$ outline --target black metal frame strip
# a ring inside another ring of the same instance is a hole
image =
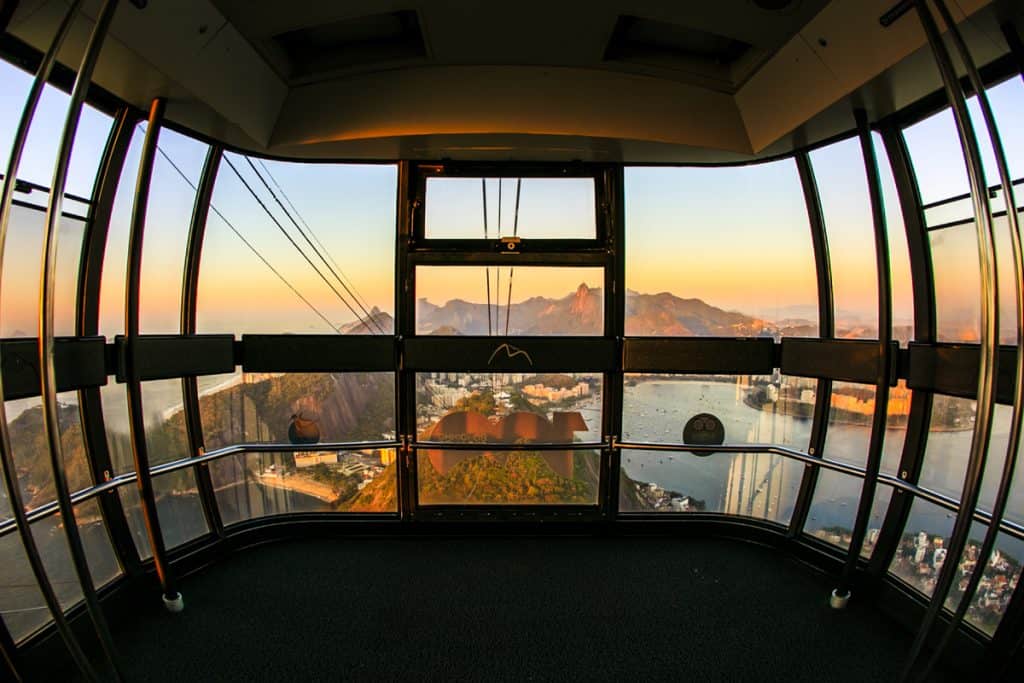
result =
[[[198,184],[186,246],[182,285],[180,329],[182,335],[195,335],[197,327],[197,306],[201,257],[206,225],[215,183],[223,152],[222,147],[214,145],[209,148]],[[205,443],[196,375],[182,377],[183,410],[188,441],[191,455],[196,456],[205,453]],[[223,524],[208,466],[197,466],[194,471],[203,511],[209,528],[219,537],[223,538]]]
[[[609,263],[606,270],[605,315],[606,323],[611,322],[610,333],[616,344],[616,362],[612,370],[605,373],[603,414],[605,422],[604,433],[613,442],[622,435],[625,382],[625,348],[626,294],[627,290],[625,260],[625,172],[623,167],[605,170],[605,186],[603,190],[607,215],[607,247],[609,255]],[[602,498],[604,516],[610,523],[618,518],[621,475],[621,450],[610,448],[603,452],[602,462],[606,463],[606,469],[600,479],[606,483]]]
[[[99,680],[95,670],[71,629],[49,578],[27,517],[13,454],[4,402],[0,400],[0,451],[1,467],[8,499],[25,554],[40,592],[53,619],[56,628],[76,665],[88,680]],[[0,196],[0,273],[2,268],[10,216],[10,209],[18,171],[26,143],[30,126],[47,80],[56,61],[56,57],[73,24],[81,3],[77,0],[69,8],[37,70],[16,130]],[[0,371],[0,395],[2,397],[3,375]]]
[[[915,0],[915,7],[943,81],[957,128],[974,203],[981,278],[981,341],[976,414],[969,458],[961,496],[961,508],[956,518],[947,551],[949,556],[959,559],[966,544],[978,498],[987,456],[995,397],[995,376],[998,359],[998,293],[994,231],[979,144],[967,107],[965,95],[950,56],[926,0]],[[927,674],[917,664],[943,607],[960,564],[955,560],[942,564],[932,596],[901,675],[903,681]],[[944,0],[932,0],[940,7]]]
[[[908,247],[914,310],[914,338],[922,342],[931,343],[936,338],[935,292],[929,240],[926,231],[918,186],[905,142],[900,131],[890,125],[880,130],[898,193]],[[898,475],[902,480],[914,483],[918,481],[924,459],[930,423],[933,398],[931,391],[914,390],[912,397]],[[868,572],[875,580],[885,574],[902,537],[914,498],[897,488],[892,498],[868,567]]]
[[[125,107],[117,115],[108,140],[95,185],[89,220],[83,237],[78,276],[77,289],[76,336],[99,335],[100,289],[107,239],[114,200],[138,117],[134,108]],[[100,388],[94,387],[78,390],[79,410],[85,448],[89,460],[94,482],[105,482],[113,476],[114,470],[108,447]],[[134,577],[142,573],[141,563],[119,496],[113,492],[100,498],[100,504],[111,539],[121,565],[127,574]]]
[[[415,306],[408,303],[414,302],[416,289],[415,268],[409,265],[410,250],[412,245],[415,216],[423,203],[416,198],[416,173],[411,162],[406,160],[399,163],[396,203],[395,295],[394,316],[397,361],[395,403],[396,434],[402,444],[396,461],[400,519],[404,522],[410,522],[414,511],[417,494],[417,465],[416,455],[408,445],[416,438],[416,402],[415,373],[405,367],[405,339],[415,335]]]
[[[73,146],[92,75],[118,6],[118,0],[106,0],[99,11],[80,63],[70,97],[53,173],[42,240],[42,264],[40,282],[38,350],[42,418],[55,486],[55,496],[59,507],[70,556],[82,594],[85,607],[99,642],[103,657],[115,680],[122,680],[114,642],[99,602],[68,487],[57,401],[55,307],[59,225]]]
[[[1017,349],[1014,378],[1013,403],[1007,446],[996,496],[991,511],[992,521],[988,526],[974,567],[959,603],[944,633],[922,673],[922,677],[933,669],[964,618],[978,588],[997,540],[1000,525],[1008,503],[1021,440],[1024,392],[1024,259],[1017,210],[1009,210],[1007,217],[1013,261]],[[974,89],[994,155],[997,168],[1008,207],[1016,207],[1015,194],[1003,143],[989,99],[969,50],[945,3],[940,1],[936,5]]]
[[[147,448],[140,382],[135,375],[134,367],[140,315],[140,286],[143,241],[149,192],[160,128],[166,103],[164,99],[156,98],[151,105],[140,161],[132,213],[128,250],[128,265],[125,292],[125,331],[127,339],[126,360],[128,375],[127,391],[130,435],[142,513],[157,575],[165,602],[171,603],[180,599],[168,562],[156,504]]]
[[[855,115],[871,205],[876,262],[878,302],[878,348],[879,360],[876,381],[875,403],[862,489],[842,577],[836,594],[848,596],[859,561],[875,497],[888,418],[888,403],[893,353],[892,342],[892,290],[887,227],[878,164],[866,112],[857,108]]]
[[[835,326],[831,263],[823,211],[816,181],[808,154],[802,151],[794,156],[801,182],[808,214],[808,219],[815,259],[818,295],[819,337],[826,339],[832,339]],[[812,429],[807,452],[812,456],[822,457],[830,411],[832,381],[828,379],[819,379],[817,384]],[[796,500],[788,531],[789,539],[796,539],[801,533],[809,512],[818,477],[818,468],[808,467],[804,474]]]

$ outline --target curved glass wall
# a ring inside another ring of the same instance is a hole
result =
[[[868,511],[861,556],[922,596],[931,594],[958,509],[976,406],[958,390],[907,371],[920,357],[916,344],[911,259],[927,258],[934,272],[937,340],[977,343],[979,286],[973,221],[960,214],[965,183],[948,113],[940,113],[903,130],[924,205],[926,254],[912,254],[902,208],[914,199],[898,183],[880,134],[869,134],[877,156],[891,261],[893,337],[902,346],[877,453],[872,451],[872,424],[880,396],[876,378],[879,285],[867,172],[858,137],[849,137],[796,158],[724,167],[625,167],[622,184],[604,167],[582,165],[581,177],[552,178],[552,169],[539,164],[522,178],[480,178],[481,168],[409,165],[409,188],[394,164],[292,163],[225,152],[212,177],[204,177],[210,146],[170,127],[161,131],[151,179],[139,284],[141,334],[171,338],[173,353],[130,356],[123,341],[129,236],[146,124],[131,128],[103,245],[98,299],[78,302],[81,257],[111,117],[91,110],[76,145],[70,191],[83,194],[61,222],[56,304],[58,334],[72,336],[83,309],[97,312],[106,384],[75,384],[58,395],[66,467],[73,492],[94,486],[96,464],[111,478],[134,473],[133,449],[147,450],[163,540],[172,555],[267,520],[377,519],[535,514],[541,519],[687,519],[761,526],[841,559],[851,544],[866,468],[877,461],[884,476]],[[5,345],[36,335],[38,273],[44,187],[16,206],[6,246],[0,326]],[[77,504],[78,522],[98,585],[153,556],[136,485],[123,476],[116,496],[125,517],[109,531],[102,515],[117,507],[91,498]],[[991,636],[1016,590],[1024,554],[1024,468],[1018,468],[1004,524],[967,621]],[[37,395],[25,390],[6,399],[13,454],[28,509],[46,508],[55,498]],[[49,623],[10,522],[10,502],[0,496],[0,552],[13,568],[0,585],[0,613],[11,636],[20,642]],[[955,605],[978,550],[1005,456],[1010,407],[999,404],[976,524],[949,605]],[[32,523],[63,605],[80,600],[56,514]],[[12,67],[0,66],[0,119],[9,131],[29,81]],[[1006,220],[998,221],[1004,345],[1015,342]],[[43,185],[54,144],[33,132],[23,178]],[[1024,87],[1016,80],[991,88],[998,116],[1005,120],[1024,105]],[[201,236],[195,301],[182,300],[188,236]],[[1007,126],[1007,149],[1015,173],[1024,173],[1024,136]],[[407,222],[396,206],[421,188],[424,206]],[[129,391],[141,398],[143,431],[130,433]],[[194,312],[198,335],[231,334],[233,341],[182,334],[182,313]],[[196,200],[210,184],[212,197],[204,225],[193,224]],[[48,91],[38,122],[50,121],[65,95]],[[838,360],[792,356],[792,349],[828,349]],[[623,201],[622,224],[600,208]],[[941,496],[936,504],[914,496],[914,485]],[[834,335],[823,317],[831,294]],[[922,398],[932,401],[929,421],[921,418]],[[205,453],[206,468],[190,461]]]

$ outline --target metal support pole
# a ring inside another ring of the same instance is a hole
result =
[[[180,330],[183,335],[196,334],[196,315],[201,255],[208,215],[215,182],[223,151],[220,146],[212,146],[208,152],[197,189],[186,249],[183,277]],[[191,454],[196,457],[204,452],[205,445],[196,377],[182,377],[184,415]],[[208,525],[218,537],[223,537],[223,526],[207,464],[195,467],[195,474],[201,501]]]
[[[136,348],[139,334],[139,310],[143,239],[151,178],[165,102],[164,98],[155,98],[151,106],[141,156],[133,207],[128,249],[128,262],[125,297],[125,316],[127,388],[130,435],[140,500],[147,536],[151,546],[155,569],[161,586],[164,603],[169,611],[180,612],[184,606],[182,595],[176,590],[166,555],[166,550],[160,526],[148,456],[140,383],[135,367]]]
[[[110,220],[117,189],[137,120],[137,113],[133,108],[123,107],[117,116],[99,171],[91,204],[80,256],[77,289],[77,310],[75,336],[93,336],[99,334],[100,288]],[[95,483],[107,481],[116,475],[110,456],[103,413],[101,393],[97,386],[78,390],[80,420],[82,424],[85,448]],[[129,576],[141,575],[141,562],[117,492],[112,491],[99,499],[110,536],[122,567]]]
[[[991,143],[1007,209],[1006,217],[1009,230],[1014,271],[1017,351],[1015,372],[1014,397],[1006,454],[995,501],[991,512],[992,520],[988,527],[975,565],[961,599],[944,634],[922,672],[922,677],[927,676],[934,666],[964,617],[982,578],[997,539],[1000,525],[1008,503],[1021,438],[1022,418],[1022,399],[1024,392],[1024,304],[1024,260],[1014,189],[1002,140],[984,84],[963,38],[944,2],[938,1],[936,6],[964,66],[979,103],[987,132]]]
[[[118,0],[107,0],[99,12],[80,64],[71,94],[48,199],[43,238],[40,288],[38,341],[42,419],[55,483],[55,492],[71,557],[81,589],[85,605],[115,680],[121,680],[114,643],[99,603],[77,522],[67,482],[56,393],[58,389],[55,367],[55,291],[59,236],[59,225],[73,146],[86,96],[91,82],[93,72],[118,5]]]
[[[415,335],[415,267],[409,257],[410,245],[413,238],[415,213],[420,206],[414,187],[415,179],[410,161],[401,161],[398,167],[398,182],[396,219],[395,314],[394,318],[397,361],[395,376],[395,404],[396,436],[403,445],[396,453],[396,483],[398,498],[398,511],[403,521],[410,521],[415,510],[417,495],[416,470],[417,455],[407,446],[416,436],[415,373],[404,368],[404,337]]]
[[[807,152],[799,152],[794,156],[800,178],[806,204],[816,268],[818,296],[819,336],[823,338],[834,337],[834,300],[829,250],[819,192]],[[825,441],[830,410],[832,381],[827,379],[820,379],[817,384],[811,434],[807,452],[821,458]],[[817,467],[806,467],[791,519],[788,533],[789,539],[795,539],[800,535],[808,514],[819,474]]]
[[[922,673],[915,668],[943,606],[958,569],[959,560],[967,540],[977,502],[989,444],[995,396],[998,355],[998,294],[993,224],[979,147],[964,95],[951,59],[925,0],[916,0],[915,7],[940,72],[953,114],[967,169],[976,223],[981,281],[981,334],[976,414],[967,469],[960,501],[960,507],[947,551],[947,560],[942,566],[930,601],[901,676],[904,681]]]
[[[608,331],[618,344],[618,361],[614,371],[605,374],[605,398],[604,402],[606,430],[605,437],[611,439],[622,438],[625,380],[621,362],[624,345],[626,310],[625,257],[625,187],[624,168],[620,165],[606,171],[602,176],[605,180],[605,195],[608,200],[607,222],[608,228],[605,237],[610,254],[609,265],[606,274],[606,308],[615,325]],[[604,507],[606,518],[612,522],[618,517],[621,479],[621,453],[619,449],[611,448],[602,452],[602,459],[607,461],[607,469],[601,474],[606,478]]]
[[[887,425],[890,375],[892,364],[892,318],[891,279],[888,238],[878,166],[866,113],[861,109],[854,111],[866,175],[872,211],[878,285],[878,369],[874,412],[861,495],[842,576],[836,595],[849,597],[853,579],[860,556],[877,488],[877,479],[881,466],[882,454]]]
[[[0,451],[4,482],[11,509],[28,563],[58,632],[65,643],[75,663],[88,680],[99,680],[95,670],[71,630],[48,576],[26,514],[11,446],[5,403],[0,399]],[[77,0],[69,9],[58,29],[49,49],[42,59],[28,94],[14,138],[0,197],[0,273],[2,273],[3,259],[15,185],[30,126],[42,93],[56,60],[56,56],[72,25],[80,4]],[[0,372],[0,398],[3,394],[3,378]]]

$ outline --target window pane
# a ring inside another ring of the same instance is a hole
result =
[[[485,181],[481,178],[432,177],[426,179],[425,220],[425,234],[426,238],[477,239],[516,235],[525,239],[596,239],[595,184],[593,178],[490,178]],[[486,184],[486,212],[484,205],[484,184]]]
[[[547,451],[527,452],[422,450],[416,453],[417,463],[418,503],[425,506],[446,504],[469,505],[597,505],[600,458],[598,451]]]
[[[802,187],[793,160],[736,167],[712,168],[629,168],[625,169],[626,273],[627,301],[625,328],[627,335],[814,336],[818,334],[817,282],[810,231]]]
[[[885,146],[880,135],[872,132],[872,139],[878,164],[886,220],[889,249],[892,293],[893,338],[905,346],[913,337],[913,292],[911,279],[909,250],[906,238],[906,231],[897,189]]]
[[[41,400],[37,397],[6,402],[12,453],[16,465],[24,503],[30,509],[56,500],[56,489],[42,417]],[[58,393],[58,420],[61,432],[65,472],[70,493],[92,486],[92,479],[82,433],[76,392]]]
[[[140,332],[144,334],[177,334],[180,330],[182,274],[184,269],[185,253],[196,194],[193,188],[199,181],[208,146],[165,127],[160,132],[151,181],[146,215],[139,294],[140,300]],[[183,172],[187,180],[174,167]]]
[[[848,550],[857,513],[863,485],[862,479],[823,469],[819,472],[804,531],[835,546]],[[875,546],[888,508],[892,492],[890,487],[880,485],[876,489],[876,494],[871,508],[867,531],[861,551],[861,557],[869,558]]]
[[[899,380],[896,387],[890,387],[889,399],[887,409],[887,428],[883,446],[883,453],[880,472],[897,475],[906,438],[911,401],[913,392],[906,387],[905,380]]]
[[[601,437],[602,383],[600,374],[563,373],[531,374],[423,373],[417,375],[417,429],[420,440],[493,443],[570,443],[574,441],[599,441]]]
[[[191,469],[187,468],[153,478],[154,494],[157,506],[157,512],[165,545],[171,549],[205,534],[209,531],[202,509],[194,474]],[[147,535],[137,487],[130,485],[118,488],[126,518],[139,554],[143,559],[153,556]]]
[[[19,179],[49,187],[52,183],[54,166],[67,111],[69,98],[67,94],[47,84],[44,89],[32,123],[18,175]],[[68,173],[66,192],[87,198],[91,195],[98,168],[107,140],[112,122],[110,117],[87,105],[83,109],[73,147]],[[14,135],[34,76],[4,60],[0,60],[0,155],[6,168]]]
[[[205,233],[198,291],[197,330],[208,333],[308,333],[335,332],[367,334],[389,333],[393,330],[395,217],[398,167],[391,165],[359,165],[292,163],[257,160],[227,152],[219,169]],[[236,174],[235,168],[268,209],[263,209]],[[302,255],[283,233],[283,229],[302,250]]]
[[[124,332],[125,283],[127,272],[128,243],[136,182],[144,135],[143,124],[135,127],[118,184],[111,212],[101,278],[99,318],[99,333],[110,339]]]
[[[396,453],[394,449],[380,450],[245,454],[214,461],[210,469],[222,521],[227,524],[270,515],[307,512],[396,512],[398,508],[396,478]]]
[[[1000,532],[997,536],[995,547],[984,569],[979,586],[972,599],[966,615],[967,621],[989,636],[993,635],[1007,609],[1011,598],[1020,579],[1024,546],[1020,541]],[[978,555],[983,539],[979,536],[971,539],[968,543],[961,561],[961,573],[958,581],[951,589],[951,598],[958,603],[962,598],[967,582],[967,573],[977,565]]]
[[[395,438],[394,373],[238,373],[199,378],[200,412],[207,451],[234,444],[255,442],[286,443],[309,439],[315,442],[374,441]]]
[[[810,157],[820,196],[829,246],[835,311],[836,336],[842,338],[877,338],[878,304],[877,271],[875,258],[873,217],[863,157],[858,138],[851,138],[811,152]]]
[[[0,327],[2,337],[37,337],[39,318],[38,314],[43,236],[46,213],[42,210],[13,205],[4,253],[1,303],[4,313]],[[58,225],[58,244],[55,283],[54,331],[58,335],[74,335],[80,250],[85,228],[84,221],[71,218],[65,214]]]
[[[824,449],[824,457],[862,467],[866,465],[871,433],[871,427],[875,406],[876,386],[833,381],[828,425]]]
[[[146,445],[150,465],[154,466],[188,457],[190,453],[184,418],[182,382],[179,378],[140,382]]]
[[[929,237],[935,284],[937,341],[978,342],[980,331],[980,280],[977,244],[974,222],[930,232]]]
[[[19,535],[13,532],[0,538],[0,555],[5,570],[0,573],[0,614],[13,639],[20,641],[51,622],[51,618],[28,562]],[[56,514],[32,524],[33,534],[50,581],[62,606],[66,610],[81,600],[80,584],[72,563],[60,515]],[[103,586],[121,574],[121,570],[112,547],[96,501],[89,501],[76,506],[75,513],[92,578],[96,587]]]
[[[768,443],[790,446],[804,451],[808,447],[815,401],[817,380],[784,376],[649,375],[631,374],[626,376],[623,404],[623,438],[634,441],[672,443],[683,442],[683,429],[687,422],[696,415],[709,413],[721,419],[725,432],[725,443]],[[676,472],[705,467],[707,459],[691,460],[684,459],[671,467]]]
[[[780,456],[761,453],[728,454],[718,453],[703,457],[686,452],[672,453],[636,450],[623,452],[620,479],[619,510],[623,512],[711,512],[764,519],[788,525],[805,468],[802,463]]]
[[[101,401],[108,448],[112,465],[116,474],[135,470],[131,443],[126,386],[110,382],[100,388]]]
[[[603,268],[567,268],[527,267],[441,266],[443,267],[416,267],[416,333],[444,335],[506,335],[541,335],[599,335],[603,333],[604,296],[603,291]]]
[[[974,425],[976,405],[973,400],[935,395],[924,461],[919,481],[921,485],[956,499],[960,499],[967,470]],[[1006,453],[1010,425],[1011,407],[996,404],[993,418],[992,431],[978,505],[983,509],[991,510],[995,499]],[[1009,501],[1006,517],[1020,520],[1024,515],[1024,505],[1021,497],[1024,492],[1024,473],[1017,466],[1014,479],[1014,495]]]

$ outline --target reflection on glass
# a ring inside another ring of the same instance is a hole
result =
[[[50,623],[51,618],[27,560],[18,533],[12,533],[0,538],[0,555],[3,559],[4,569],[0,574],[0,614],[13,639],[19,642]],[[61,605],[66,610],[81,600],[80,585],[71,560],[60,514],[33,523],[33,534],[49,578]],[[91,574],[96,587],[103,586],[120,575],[121,571],[104,524],[96,501],[89,501],[76,506],[75,513]]]
[[[874,244],[874,225],[863,155],[858,138],[849,138],[840,142],[812,151],[810,157],[820,196],[829,247],[835,309],[835,336],[842,338],[878,338],[878,308],[877,271]]]
[[[505,452],[498,450],[482,449],[478,451],[418,451],[417,456],[418,501],[420,505],[597,505],[600,457],[597,451],[567,451]]]
[[[343,451],[329,450],[312,452],[244,454],[218,460],[211,464],[210,471],[222,520],[226,525],[255,518],[278,514],[310,512],[396,512],[398,508],[396,477],[396,453],[394,449]]]
[[[150,465],[154,466],[190,456],[183,410],[183,400],[182,383],[181,379],[165,379],[141,382],[142,411],[144,418],[145,438]]]
[[[733,375],[652,375],[631,374],[626,376],[623,403],[623,437],[632,441],[674,443],[683,442],[683,427],[690,418],[701,413],[709,413],[718,417],[725,427],[725,443],[758,443],[784,445],[806,451],[809,442],[817,381],[812,379],[791,377],[778,374],[773,376]]]
[[[126,386],[109,382],[100,388],[101,402],[108,449],[114,473],[121,473],[135,470],[131,443]]]
[[[781,456],[762,453],[714,454],[702,457],[687,452],[671,453],[652,451],[623,451],[620,477],[619,510],[624,513],[669,512],[709,512],[757,518],[787,524],[790,519],[804,471],[803,464]]]
[[[204,236],[198,291],[197,330],[204,333],[312,333],[389,334],[393,331],[395,218],[398,167],[391,165],[297,163],[261,160],[227,152],[219,168]],[[273,215],[271,219],[236,174],[233,166]],[[301,254],[282,230],[302,249]]]
[[[934,590],[940,570],[947,559],[949,543],[955,519],[954,514],[924,501],[914,500],[905,532],[888,570],[918,591],[930,597]],[[1002,617],[1019,580],[1021,571],[1021,559],[1024,555],[1024,542],[999,533],[995,549],[983,571],[981,583],[967,611],[967,621],[991,636]],[[947,609],[955,609],[963,598],[970,572],[976,567],[986,527],[978,523],[973,523],[952,587],[945,603]]]
[[[207,451],[238,443],[302,443],[387,440],[395,437],[394,373],[237,373],[199,378],[200,412]]]
[[[170,549],[206,534],[209,530],[201,505],[194,473],[190,468],[158,476],[152,480],[157,507],[157,512],[165,546]],[[143,559],[151,557],[152,553],[147,534],[137,486],[129,485],[118,488],[126,518],[139,554]]]
[[[441,266],[443,267],[416,267],[416,333],[440,335],[599,335],[603,333],[604,294],[603,289],[604,272],[599,268],[553,267]]]
[[[454,239],[492,239],[514,235],[526,239],[594,239],[596,235],[595,196],[594,180],[589,178],[496,178],[431,177],[426,179],[425,236],[429,238]]]
[[[829,419],[824,450],[824,457],[860,467],[866,467],[875,405],[876,386],[843,382],[833,382]],[[912,393],[902,379],[895,387],[890,387],[887,408],[887,428],[884,437],[881,471],[894,474],[898,469],[904,443]]]
[[[629,168],[625,169],[626,275],[626,334],[652,336],[818,336],[817,280],[806,204],[794,161],[786,160],[745,166],[712,168]]]
[[[24,503],[30,510],[56,499],[55,486],[42,416],[41,400],[37,397],[7,401],[6,406],[12,453],[16,465]],[[76,392],[65,392],[58,395],[58,421],[60,426],[65,470],[69,491],[74,492],[88,487],[93,483],[83,439]],[[6,507],[6,496],[2,496],[4,500],[3,507]]]
[[[857,514],[863,483],[863,479],[823,469],[819,473],[804,531],[835,546],[848,549]],[[890,487],[879,485],[871,509],[866,533],[861,550],[861,557],[869,558],[877,542],[893,492]]]

